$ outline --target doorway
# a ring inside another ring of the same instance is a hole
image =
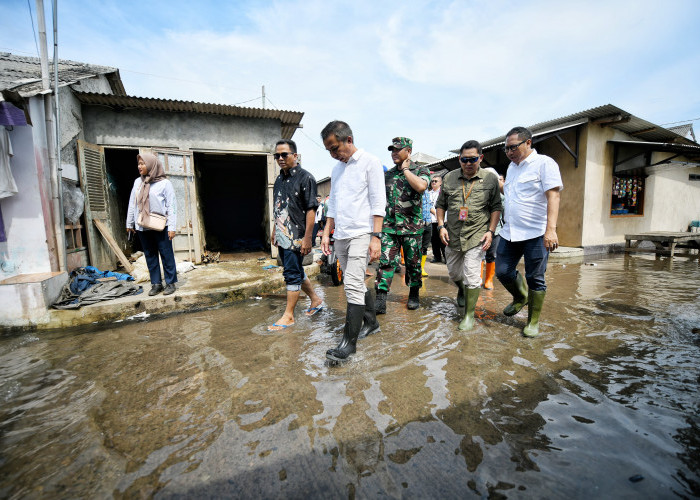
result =
[[[126,231],[126,221],[128,210],[128,203],[135,179],[139,176],[137,168],[137,161],[138,149],[125,149],[105,148],[105,167],[107,195],[108,214],[114,238],[127,257],[141,249],[140,243],[137,238],[128,239]]]
[[[194,162],[197,181],[197,196],[199,201],[201,218],[203,225],[206,250],[213,252],[231,253],[260,251],[269,248],[265,226],[267,178],[267,159],[265,155],[218,154],[210,153],[194,153]]]

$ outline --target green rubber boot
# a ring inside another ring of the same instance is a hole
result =
[[[474,313],[475,315],[475,307],[480,294],[480,288],[466,288],[466,301],[464,318],[460,323],[458,328],[462,331],[469,331],[473,329],[475,322]]]
[[[546,291],[534,291],[530,290],[528,293],[528,322],[522,332],[525,337],[536,337],[539,333],[539,319],[546,293]]]
[[[456,300],[457,302],[458,307],[465,307],[465,302],[464,285],[462,280],[454,282],[458,288],[458,292]]]
[[[521,274],[516,270],[516,279],[508,283],[502,282],[503,286],[510,292],[513,297],[513,302],[507,306],[503,311],[503,314],[507,316],[512,316],[518,313],[528,302],[528,288],[526,283]]]

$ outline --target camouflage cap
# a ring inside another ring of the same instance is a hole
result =
[[[395,148],[398,149],[402,149],[407,147],[412,149],[412,139],[405,137],[396,137],[392,139],[392,144],[388,148],[389,152],[390,151]]]

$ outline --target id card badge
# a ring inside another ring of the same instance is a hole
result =
[[[467,218],[468,212],[468,208],[465,206],[460,208],[458,218],[461,221],[465,221]]]

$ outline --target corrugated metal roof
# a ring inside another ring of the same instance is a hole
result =
[[[607,125],[648,143],[669,143],[673,142],[683,144],[698,145],[674,129],[667,129],[637,117],[626,111],[611,104],[601,106],[551,120],[535,124],[528,127],[535,136],[539,136],[559,130],[562,130],[585,123],[601,123],[609,119],[611,123]],[[483,150],[488,150],[501,146],[505,141],[505,135],[481,142]],[[440,160],[426,166],[432,169],[438,166],[444,167],[457,160],[457,154]]]
[[[73,92],[82,104],[107,106],[114,109],[123,110],[135,109],[171,112],[187,112],[219,115],[258,119],[273,119],[281,121],[283,138],[291,138],[297,128],[300,128],[300,123],[303,116],[303,112],[256,108],[198,102],[128,96],[122,96],[107,94],[80,92]]]
[[[528,128],[534,133],[547,128],[551,128],[581,119],[586,119],[591,122],[608,118],[612,119],[619,117],[622,121],[606,125],[645,141],[656,142],[667,142],[681,139],[688,143],[693,143],[683,136],[675,132],[637,117],[626,111],[611,104],[608,104],[570,115],[529,126]],[[505,136],[500,136],[481,143],[484,148],[505,142]]]
[[[687,157],[692,158],[700,157],[700,145],[696,144],[664,143],[660,142],[638,141],[614,140],[608,140],[609,143],[635,147],[641,149],[650,151],[671,152],[682,154]]]
[[[34,57],[20,56],[5,52],[0,52],[0,91],[12,91],[17,92],[23,97],[30,97],[42,93],[41,68],[40,58]],[[117,68],[89,64],[66,60],[59,60],[58,71],[59,87],[73,84],[81,80],[99,75],[106,76],[114,93],[124,95],[126,94]],[[53,86],[53,61],[49,61],[49,68],[51,84]]]

